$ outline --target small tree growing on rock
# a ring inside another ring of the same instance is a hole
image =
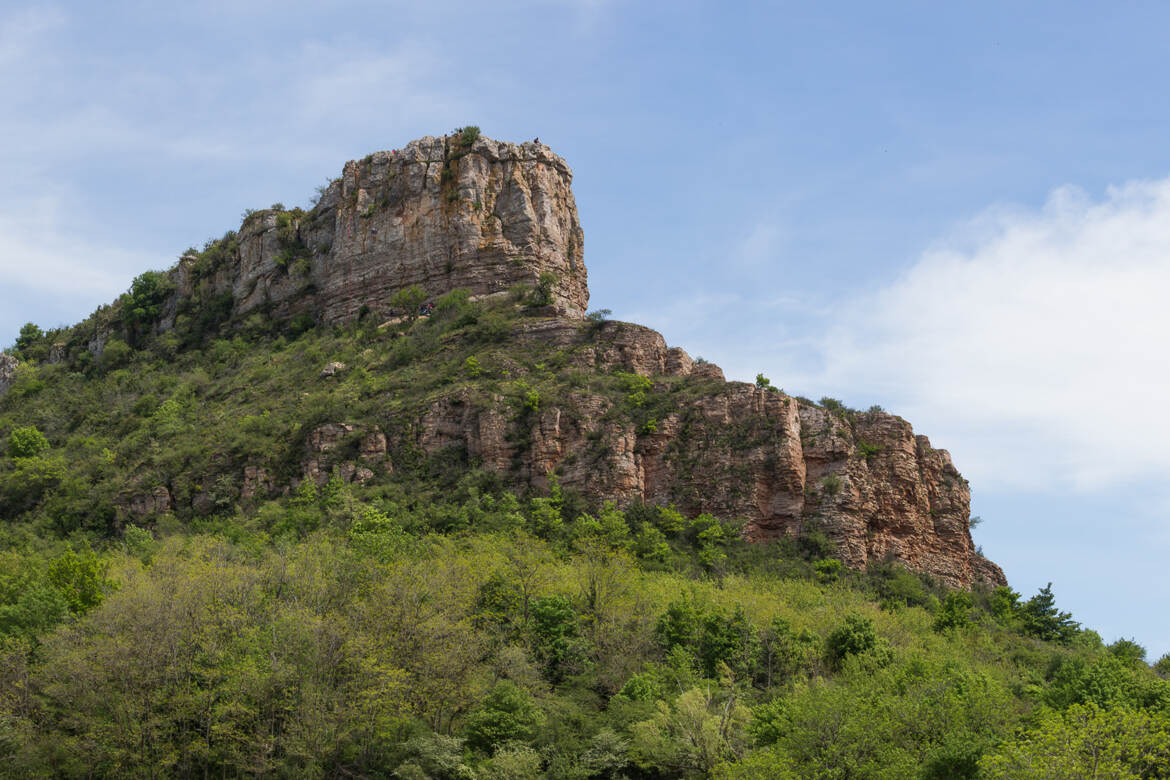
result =
[[[419,309],[426,299],[427,293],[417,285],[412,285],[394,293],[390,301],[395,310],[403,310],[408,322],[412,323],[419,317]]]

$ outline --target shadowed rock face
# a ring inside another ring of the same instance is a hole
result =
[[[387,314],[394,292],[418,284],[432,299],[459,287],[477,296],[500,295],[519,283],[535,287],[544,273],[554,275],[548,302],[560,316],[581,317],[589,298],[583,254],[583,237],[571,188],[572,171],[565,162],[540,143],[511,144],[480,137],[469,145],[461,145],[458,136],[414,140],[401,150],[377,152],[360,161],[346,163],[341,176],[330,184],[315,208],[302,216],[265,209],[248,216],[239,230],[239,260],[216,270],[210,281],[212,294],[232,293],[235,317],[258,311],[280,318],[306,313],[327,324],[352,320],[365,310],[375,315]],[[172,272],[179,295],[167,310],[164,328],[172,321],[178,299],[196,294],[192,258],[187,258]],[[304,262],[291,262],[281,254],[293,243]]]

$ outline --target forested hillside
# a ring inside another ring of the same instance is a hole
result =
[[[1026,598],[1004,586],[954,590],[890,561],[871,561],[863,573],[844,566],[831,534],[814,522],[770,542],[744,541],[741,520],[644,501],[617,506],[563,485],[556,470],[536,482],[490,468],[466,447],[411,435],[410,425],[451,397],[507,410],[512,437],[536,429],[541,413],[583,393],[608,399],[604,420],[649,432],[676,409],[717,392],[723,383],[700,374],[646,377],[595,358],[624,326],[594,315],[570,344],[523,337],[543,322],[539,289],[481,302],[459,291],[440,298],[432,314],[318,327],[304,320],[231,323],[189,317],[167,332],[136,326],[152,318],[150,285],[138,283],[123,301],[67,332],[27,328],[12,351],[21,360],[0,403],[0,773],[12,777],[240,776],[438,778],[1165,777],[1170,769],[1170,658],[1149,666],[1143,649],[1126,639],[1108,645],[1057,607],[1050,588]],[[865,415],[827,400],[798,402],[845,430],[866,424]],[[100,354],[55,346],[83,342],[104,326],[113,332]],[[576,456],[583,467],[611,456],[604,436]],[[829,480],[808,493],[812,508],[842,488]]]

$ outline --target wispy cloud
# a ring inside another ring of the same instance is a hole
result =
[[[886,399],[941,445],[955,449],[966,474],[986,486],[1095,490],[1170,473],[1170,416],[1161,413],[1170,381],[1170,310],[1165,301],[1170,285],[1170,181],[1135,182],[1111,189],[1097,202],[1073,187],[1054,190],[1041,211],[993,209],[926,253],[902,277],[875,292],[842,302],[819,346],[821,366],[798,379],[801,385]]]

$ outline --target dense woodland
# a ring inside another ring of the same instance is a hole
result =
[[[0,775],[13,777],[683,778],[922,778],[1170,777],[1170,657],[1148,666],[1144,649],[1127,639],[1108,644],[1057,607],[1050,587],[1026,598],[1008,588],[953,593],[890,562],[857,573],[843,568],[824,532],[756,546],[740,540],[737,522],[658,506],[594,506],[551,481],[548,491],[523,492],[463,457],[397,450],[394,467],[361,486],[335,475],[323,485],[295,478],[306,434],[323,421],[375,424],[390,433],[450,386],[505,398],[520,418],[579,386],[612,395],[615,413],[647,426],[684,396],[708,391],[705,380],[580,371],[563,351],[515,344],[508,336],[541,304],[539,288],[488,306],[457,292],[441,298],[433,314],[380,327],[369,317],[343,329],[315,326],[311,320],[224,322],[229,307],[196,297],[164,334],[153,327],[167,291],[163,275],[143,275],[123,299],[74,328],[46,333],[28,325],[11,351],[23,360],[0,412]],[[181,509],[140,519],[127,516],[125,496],[166,484]],[[267,463],[288,492],[243,498],[238,474],[255,461]],[[230,251],[231,235],[198,253],[209,269]],[[320,381],[320,368],[331,360],[350,367],[333,381]],[[85,346],[99,333],[111,333],[97,358]],[[597,315],[582,328],[619,327]]]

